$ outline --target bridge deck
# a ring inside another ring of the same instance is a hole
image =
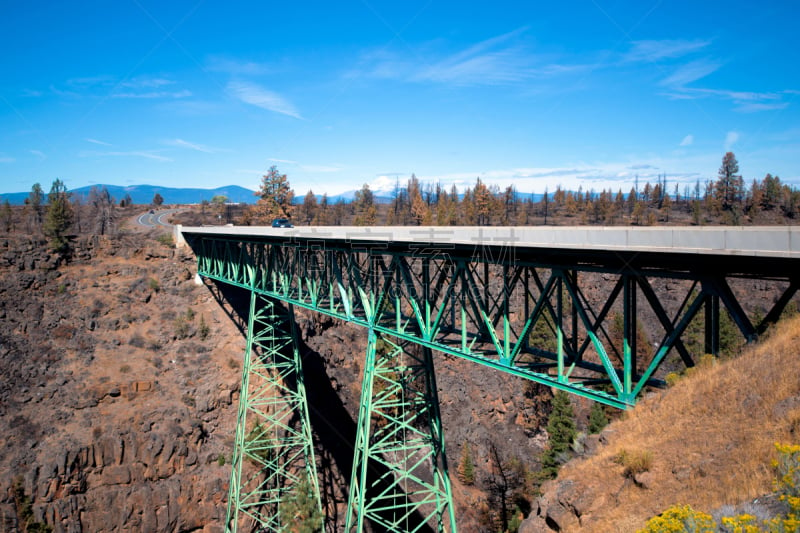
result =
[[[795,273],[800,266],[800,227],[788,226],[718,227],[617,227],[578,226],[496,227],[385,226],[371,227],[343,226],[312,226],[287,229],[253,226],[177,227],[176,236],[180,242],[184,235],[211,235],[222,239],[322,243],[361,247],[416,250],[437,249],[456,254],[473,254],[476,248],[505,249],[522,261],[533,259],[537,262],[595,264],[607,268],[616,268],[620,265],[671,271],[706,270],[718,273],[742,273],[748,275],[783,275]]]

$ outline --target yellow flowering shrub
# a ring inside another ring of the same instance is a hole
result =
[[[773,461],[773,466],[776,470],[775,490],[788,505],[789,511],[786,516],[776,517],[760,523],[755,516],[747,514],[721,518],[722,531],[729,533],[800,533],[800,445],[792,445],[776,443],[775,446],[779,457]],[[693,509],[688,505],[671,507],[659,516],[650,519],[639,533],[710,533],[716,531],[717,525],[711,516]]]
[[[714,533],[716,530],[716,524],[712,517],[708,514],[693,510],[688,504],[684,506],[674,506],[668,509],[658,516],[652,518],[646,523],[645,528],[637,533]]]
[[[755,516],[747,514],[743,514],[735,517],[722,517],[722,525],[731,533],[760,533],[763,531],[759,525]]]

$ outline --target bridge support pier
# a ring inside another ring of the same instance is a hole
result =
[[[227,510],[226,531],[291,531],[294,507],[301,498],[311,507],[316,507],[317,513],[311,517],[322,527],[322,516],[315,459],[300,357],[297,347],[295,326],[291,306],[287,309],[274,300],[252,291],[248,321],[247,342],[243,368]]]
[[[389,336],[380,336],[370,328],[363,382],[347,518],[346,531],[363,531],[367,520],[378,530],[401,533],[420,531],[456,532],[456,523],[447,466],[431,349]]]

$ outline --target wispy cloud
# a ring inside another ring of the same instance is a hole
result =
[[[301,169],[308,172],[325,173],[339,172],[344,169],[340,166],[334,165],[301,165]]]
[[[9,156],[4,153],[0,153],[0,163],[11,163],[15,161],[15,158]]]
[[[463,85],[499,85],[521,81],[531,76],[532,66],[530,58],[514,40],[523,30],[518,30],[482,41],[463,50],[440,59],[421,69],[415,75],[416,80]]]
[[[248,104],[264,109],[296,118],[303,119],[292,103],[276,93],[268,90],[254,83],[238,81],[233,81],[227,84],[228,91],[236,98]]]
[[[731,151],[733,147],[738,141],[740,137],[739,133],[735,131],[729,131],[726,135],[724,146],[725,151]]]
[[[680,66],[669,76],[661,82],[661,85],[680,91],[684,90],[686,86],[696,81],[706,77],[716,71],[721,67],[721,63],[707,59],[699,59]]]
[[[158,91],[136,92],[115,93],[111,95],[114,98],[145,99],[170,98],[186,98],[192,96],[191,90],[180,90],[178,91]]]
[[[152,151],[108,151],[104,152],[98,151],[82,151],[78,153],[79,157],[137,157],[159,161],[166,162],[170,162],[173,160]]]
[[[273,158],[269,158],[268,161],[292,166],[296,166],[298,170],[305,172],[316,173],[327,173],[338,172],[344,169],[344,167],[340,165],[330,165],[304,164],[293,160]]]
[[[88,142],[95,144],[106,146],[112,146],[112,144],[99,140],[91,138],[84,139]]]
[[[680,146],[689,146],[693,144],[694,140],[694,138],[692,134],[687,134],[680,143]]]
[[[210,56],[206,61],[207,68],[211,71],[227,73],[233,76],[255,76],[267,74],[273,70],[265,63],[261,63],[231,58],[223,56]]]
[[[789,106],[789,102],[763,103],[758,103],[752,102],[750,103],[743,103],[734,108],[735,111],[742,113],[752,113],[764,111],[769,111],[785,109]]]
[[[742,113],[750,113],[784,109],[789,106],[789,102],[783,99],[794,92],[790,90],[775,92],[760,92],[725,90],[687,87],[680,87],[668,95],[671,99],[691,99],[716,98],[729,101],[735,105],[734,111]]]
[[[182,148],[186,148],[192,150],[209,154],[221,151],[218,149],[203,145],[189,142],[182,139],[175,139],[164,141],[165,144]]]
[[[634,41],[630,50],[623,58],[624,61],[633,62],[655,62],[666,59],[673,59],[685,56],[706,48],[712,42],[709,40],[698,40],[652,40]]]
[[[586,71],[595,67],[590,64],[582,64],[565,61],[554,61],[552,57],[546,57],[532,53],[522,38],[527,29],[522,28],[481,41],[455,52],[444,52],[440,50],[442,42],[430,43],[416,47],[410,52],[399,53],[383,49],[365,52],[358,68],[348,73],[349,77],[361,77],[462,86],[500,86],[518,84],[533,79],[549,78]]]
[[[29,153],[41,159],[46,159],[47,156],[41,151],[39,150],[35,150],[31,149],[33,150],[29,150]]]
[[[99,75],[94,76],[66,79],[66,85],[75,89],[85,89],[100,86],[113,86],[116,82],[116,78],[110,75]]]
[[[140,76],[121,82],[119,86],[137,89],[144,88],[157,88],[175,84],[176,82],[167,78],[160,77]]]

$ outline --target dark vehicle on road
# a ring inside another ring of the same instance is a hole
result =
[[[289,220],[284,218],[276,218],[272,220],[271,226],[274,228],[293,228],[293,226]]]

